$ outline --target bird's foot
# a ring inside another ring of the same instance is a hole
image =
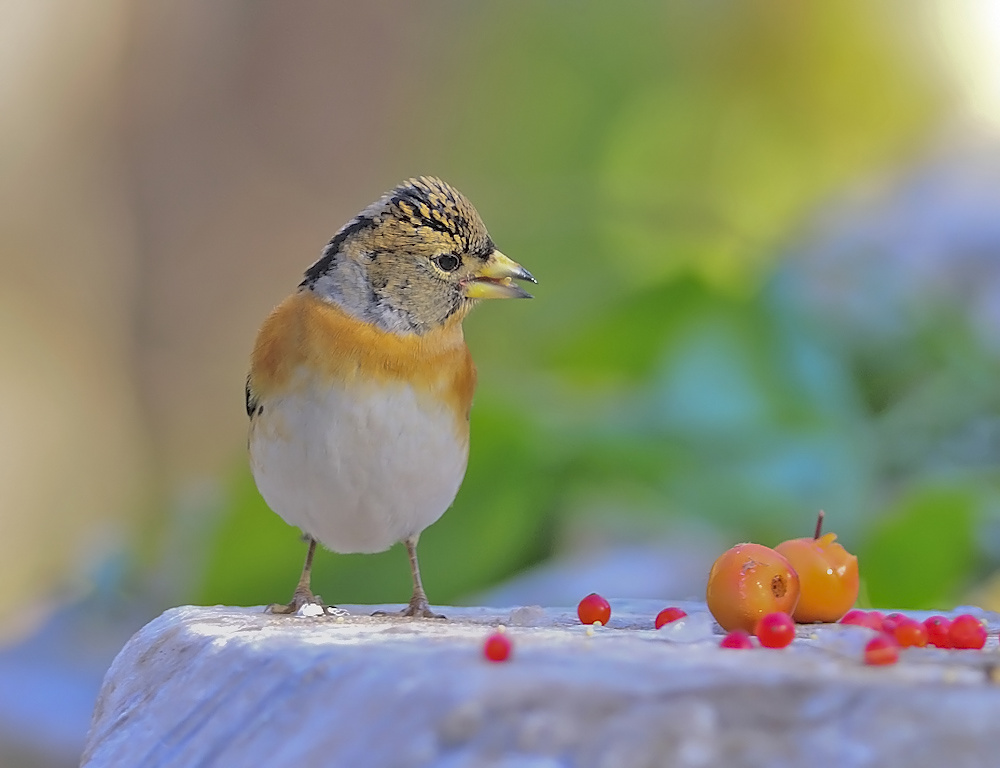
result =
[[[279,615],[316,616],[324,615],[335,616],[347,616],[348,612],[335,606],[328,606],[323,603],[320,597],[314,595],[307,589],[296,589],[292,599],[288,604],[271,604],[265,608],[264,612]]]
[[[435,613],[431,610],[426,597],[414,596],[407,607],[397,612],[382,611],[378,611],[373,614],[375,616],[393,616],[432,619],[446,619],[445,615]]]

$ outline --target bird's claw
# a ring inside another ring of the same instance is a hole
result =
[[[317,616],[321,615],[332,616],[347,616],[348,612],[335,606],[328,606],[322,602],[321,598],[314,595],[309,590],[296,590],[291,601],[286,604],[270,604],[265,609],[265,613],[278,615]]]
[[[383,611],[376,611],[372,616],[394,616],[414,618],[435,619],[446,619],[445,615],[435,613],[431,610],[426,598],[422,598],[414,597],[410,602],[408,606],[397,612]]]

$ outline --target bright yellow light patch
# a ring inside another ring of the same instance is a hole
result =
[[[935,35],[946,65],[953,71],[960,91],[972,117],[978,122],[985,123],[992,131],[1000,131],[1000,3],[995,0],[936,0],[933,21]]]

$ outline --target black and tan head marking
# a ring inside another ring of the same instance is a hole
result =
[[[398,186],[365,209],[341,229],[327,245],[321,258],[308,269],[299,289],[312,291],[362,320],[390,332],[421,334],[440,326],[453,317],[463,317],[478,299],[529,297],[512,279],[535,281],[529,273],[497,250],[478,212],[465,196],[436,177],[417,177]]]
[[[435,178],[421,177],[407,181],[390,193],[388,202],[389,212],[421,234],[430,237],[431,232],[438,233],[453,241],[455,251],[467,253],[485,260],[496,250],[477,211],[467,198],[449,185]]]

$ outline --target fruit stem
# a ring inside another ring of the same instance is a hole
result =
[[[826,513],[822,510],[820,510],[817,516],[817,520],[815,530],[814,539],[818,540],[821,537],[823,521]]]

